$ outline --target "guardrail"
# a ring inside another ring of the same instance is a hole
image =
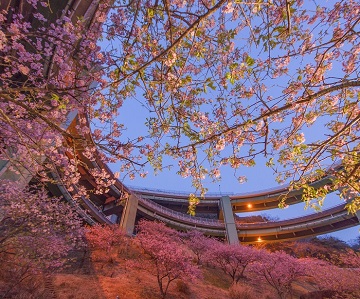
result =
[[[339,218],[344,219],[344,217],[348,216],[347,212],[345,211],[338,214],[333,216],[334,215],[327,216],[323,218],[317,219],[313,221],[301,223],[299,224],[295,224],[283,227],[284,226],[280,226],[280,231],[291,231],[298,230],[305,227],[305,228],[309,228],[317,226],[321,226],[326,223],[330,221],[332,223],[337,222],[336,220],[341,219]]]
[[[195,194],[195,195],[200,197],[200,194],[195,192],[187,191],[166,190],[165,189],[153,188],[142,187],[133,185],[127,185],[127,187],[131,190],[135,192],[144,192],[155,193],[153,192],[160,193],[165,195],[167,194],[180,195],[189,196],[190,193]],[[213,196],[218,196],[220,197],[225,195],[230,196],[228,195],[233,195],[236,193],[232,192],[223,192],[219,193],[215,192],[207,192],[206,195]]]
[[[262,222],[244,223],[237,223],[237,227],[240,229],[244,229],[251,228],[256,225],[258,228],[279,226],[279,227],[288,225],[299,224],[303,225],[304,224],[308,224],[323,218],[330,217],[334,218],[334,214],[337,217],[339,213],[342,215],[348,213],[344,209],[346,204],[340,204],[333,207],[317,213],[315,214],[308,215],[294,218],[290,218],[277,221],[266,221]]]
[[[238,197],[253,197],[262,195],[282,193],[288,191],[290,184],[284,184],[279,186],[268,188],[263,189],[258,191],[251,191],[242,193],[226,192],[207,192],[205,198],[208,197],[216,197],[229,196],[235,199]],[[127,188],[137,193],[141,192],[150,193],[154,193],[166,195],[169,194],[183,196],[187,196],[191,193],[195,194],[195,195],[200,197],[199,193],[188,191],[190,192],[184,191],[168,190],[157,188],[152,188],[144,187],[133,185],[127,185]],[[329,167],[325,171],[325,173],[331,170],[335,171],[341,167],[341,162],[339,162]],[[312,182],[309,184],[313,184],[317,182],[331,178],[331,175],[326,175],[317,181]]]
[[[155,194],[157,195],[152,194],[148,194],[140,193],[142,197],[147,198],[153,200],[155,200],[167,202],[188,203],[189,202],[188,198],[181,198],[183,199],[168,197],[162,197],[161,195]],[[219,199],[214,200],[206,199],[201,199],[199,203],[200,204],[217,204],[219,203]],[[136,190],[135,192],[137,192]]]
[[[113,223],[100,209],[98,206],[89,199],[87,199],[83,196],[81,196],[81,200],[87,209],[85,211],[73,197],[64,185],[62,181],[58,172],[55,169],[51,174],[57,183],[55,184],[60,191],[64,198],[70,205],[74,207],[79,215],[87,222],[92,225],[96,223],[96,222],[92,217],[96,216],[98,218],[97,221],[109,224]],[[88,215],[88,211],[94,214],[93,216]],[[77,186],[73,185],[74,190],[77,191]]]
[[[282,230],[289,230],[307,226],[312,226],[329,221],[331,219],[343,218],[347,213],[346,211],[342,211],[346,204],[341,204],[323,211],[318,214],[314,214],[295,218],[286,219],[278,221],[257,222],[251,223],[236,224],[237,230],[251,229],[255,229],[271,227],[278,227]],[[157,212],[170,218],[176,219],[180,221],[184,221],[190,223],[207,227],[218,227],[224,229],[225,227],[224,222],[217,220],[191,216],[183,213],[172,210],[136,194],[139,199],[139,202],[150,210],[155,213]],[[167,221],[171,221],[170,219],[163,217]],[[332,215],[333,212],[336,215]]]
[[[174,227],[181,228],[189,230],[194,228],[194,226],[190,225],[185,223],[179,222],[174,221],[160,215],[155,214],[154,217],[156,219],[166,223]],[[217,229],[205,227],[199,226],[201,227],[196,226],[195,225],[196,229],[208,234],[218,236],[225,236],[226,234],[226,232],[225,227],[220,227]]]
[[[139,203],[146,207],[154,212],[156,212],[160,213],[169,217],[188,222],[189,223],[200,225],[220,227],[224,227],[224,223],[218,220],[213,219],[209,219],[200,217],[196,217],[186,214],[172,210],[154,202],[150,199],[144,198],[140,195],[135,193],[132,193],[139,199]]]

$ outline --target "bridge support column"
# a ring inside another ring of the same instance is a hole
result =
[[[120,226],[126,234],[130,236],[133,234],[135,226],[135,221],[137,212],[138,204],[138,199],[135,195],[130,195],[127,199],[125,205],[124,210],[123,210],[120,222]]]
[[[230,245],[239,244],[239,241],[236,226],[231,204],[229,196],[222,196],[220,200],[220,204],[224,219],[226,230],[227,240]]]

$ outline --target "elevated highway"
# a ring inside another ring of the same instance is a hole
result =
[[[280,199],[285,198],[287,204],[295,204],[301,202],[302,190],[289,190],[288,186],[247,194],[209,195],[202,200],[197,207],[197,214],[194,218],[186,213],[188,205],[188,194],[184,194],[150,190],[132,190],[128,188],[115,178],[112,172],[100,157],[99,153],[93,162],[86,158],[80,147],[77,153],[79,161],[78,171],[81,175],[79,186],[72,186],[71,193],[61,181],[61,176],[57,173],[51,173],[55,183],[48,185],[49,191],[55,195],[61,196],[74,207],[87,223],[91,224],[100,223],[108,224],[119,223],[128,234],[133,233],[136,222],[141,218],[164,221],[170,226],[180,230],[197,229],[208,235],[224,238],[235,241],[239,240],[244,243],[267,242],[281,241],[307,237],[331,232],[358,225],[360,214],[352,215],[345,210],[345,204],[317,213],[308,216],[273,222],[239,223],[234,219],[233,213],[237,213],[270,209],[277,207]],[[71,11],[71,17],[75,20],[79,15],[91,20],[97,6],[98,1],[72,1],[57,2],[56,10]],[[95,169],[105,171],[107,175],[107,180],[115,181],[109,187],[107,192],[101,193],[94,192],[98,186],[97,181],[91,173]],[[20,176],[15,177],[10,168],[8,161],[0,161],[0,179],[14,179],[19,180]],[[77,134],[76,129],[78,119],[74,114],[64,128],[73,134]],[[331,172],[330,174],[311,184],[315,188],[331,183]],[[74,198],[80,186],[88,190],[89,197]],[[23,172],[24,184],[28,183],[31,177]],[[11,1],[1,2],[0,7],[7,7]],[[230,212],[224,208],[226,203],[230,203]],[[235,230],[235,236],[230,231],[232,226]],[[222,214],[226,214],[227,218],[223,219]],[[91,143],[91,137],[87,136]]]
[[[137,221],[141,218],[163,221],[170,226],[179,230],[197,229],[208,235],[230,239],[227,223],[220,217],[222,212],[221,204],[222,198],[230,198],[232,213],[259,211],[273,208],[277,208],[280,198],[286,197],[286,204],[293,204],[301,202],[302,190],[289,190],[288,186],[283,186],[276,188],[253,193],[220,195],[221,194],[210,194],[200,201],[196,211],[196,216],[191,216],[186,213],[188,205],[188,194],[145,189],[130,189],[117,180],[108,166],[102,161],[99,154],[95,161],[88,160],[79,149],[77,158],[83,162],[78,166],[81,174],[80,184],[90,191],[97,187],[96,181],[91,174],[91,169],[105,170],[108,180],[113,180],[114,184],[110,185],[108,192],[101,194],[94,192],[89,192],[89,199],[82,198],[81,208],[92,222],[105,223],[119,223],[129,234],[133,233]],[[269,242],[274,242],[308,237],[335,231],[358,225],[360,215],[349,215],[344,204],[307,216],[273,222],[241,223],[234,221],[236,229],[236,238],[244,243]],[[315,188],[331,183],[331,174],[311,184]],[[57,186],[57,190],[68,198],[72,196],[65,188]],[[69,128],[71,130],[76,127],[76,118]]]
[[[201,214],[205,213],[209,214],[213,213],[215,218],[219,215],[219,202],[222,196],[230,196],[233,211],[237,213],[260,211],[277,208],[280,200],[284,198],[287,205],[292,205],[302,202],[302,189],[294,190],[290,190],[288,184],[277,188],[273,188],[259,191],[239,194],[230,193],[212,194],[207,194],[204,199],[201,200],[197,207],[197,213]],[[162,205],[177,211],[186,212],[188,204],[188,196],[190,195],[183,192],[174,192],[156,189],[155,190],[134,187],[133,191],[145,198],[150,199]],[[310,186],[316,189],[331,184],[331,174],[330,174],[310,184]],[[339,165],[331,171],[335,171],[342,166]]]

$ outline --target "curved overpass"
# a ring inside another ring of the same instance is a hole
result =
[[[280,199],[285,198],[288,205],[296,204],[301,202],[303,190],[302,189],[294,190],[290,190],[288,185],[255,192],[251,192],[239,194],[229,194],[225,193],[219,194],[209,194],[202,199],[197,207],[197,213],[210,213],[219,214],[219,202],[222,196],[227,195],[230,197],[233,211],[237,213],[259,211],[270,209],[277,208],[279,203]],[[145,198],[150,199],[160,204],[175,210],[186,212],[188,204],[188,194],[179,192],[173,192],[162,190],[153,190],[142,188],[135,188],[132,190]],[[311,187],[318,188],[331,184],[331,173],[318,180],[310,184]],[[341,167],[339,164],[333,171],[335,171]]]
[[[321,212],[307,216],[273,222],[245,223],[247,224],[236,223],[237,233],[240,241],[246,243],[283,241],[284,240],[295,239],[318,235],[358,225],[359,221],[355,215],[351,215],[344,209],[346,204],[342,204],[333,208],[325,210]],[[223,221],[189,216],[189,215],[166,208],[149,200],[140,197],[139,204],[139,209],[147,218],[160,220],[177,229],[183,230],[196,228],[206,234],[221,237],[226,237],[225,223]]]
[[[125,227],[133,228],[136,220],[141,217],[160,220],[177,229],[198,229],[206,234],[221,237],[228,237],[227,221],[218,219],[222,211],[220,204],[224,197],[220,195],[209,195],[197,206],[197,217],[192,217],[186,214],[188,203],[188,195],[146,190],[131,190],[115,179],[111,170],[103,163],[98,155],[95,161],[88,160],[79,149],[77,154],[82,163],[78,168],[81,178],[79,184],[89,190],[89,198],[81,197],[75,200],[77,186],[71,186],[74,191],[70,192],[61,182],[60,174],[52,173],[55,184],[49,184],[49,191],[55,195],[60,195],[74,207],[87,223],[91,224],[98,223],[115,223],[119,221]],[[263,241],[270,242],[306,237],[334,231],[357,225],[359,221],[356,215],[349,215],[344,208],[345,204],[308,216],[274,222],[249,223],[245,224],[233,223],[240,241],[246,243],[251,243]],[[286,204],[294,204],[301,201],[302,190],[290,190],[286,186],[275,189],[246,194],[230,195],[230,208],[232,212],[258,211],[277,207],[280,198],[286,197]],[[68,0],[62,2],[51,1],[53,8],[58,11],[70,11],[73,19],[79,16],[84,16],[90,23],[99,1]],[[91,175],[91,169],[105,170],[109,178],[116,183],[109,185],[109,190],[101,194],[92,191],[97,188],[96,179]],[[76,126],[77,118],[74,114],[65,126],[72,133],[76,134]],[[7,161],[0,161],[0,178],[6,178],[9,174]],[[331,173],[311,185],[316,188],[330,183]],[[6,0],[0,7],[10,2]],[[26,177],[26,183],[30,179]],[[89,142],[92,142],[89,135]]]
[[[130,230],[132,232],[135,223],[139,218],[155,219],[163,221],[172,227],[180,230],[197,229],[208,235],[226,238],[228,233],[226,221],[218,219],[220,212],[221,195],[209,195],[198,204],[196,217],[186,214],[188,202],[188,195],[157,190],[132,190],[128,188],[115,178],[109,167],[97,156],[95,161],[88,160],[79,149],[78,157],[82,162],[78,169],[81,174],[80,184],[90,191],[97,187],[96,181],[90,170],[96,169],[106,171],[109,180],[113,180],[114,184],[110,185],[108,192],[101,194],[90,193],[90,199],[82,198],[81,209],[86,212],[87,222],[110,223],[119,223],[125,227],[129,221],[128,217],[132,212]],[[246,223],[247,224],[235,223],[238,238],[242,243],[273,242],[308,237],[335,231],[358,225],[359,221],[356,215],[348,214],[344,204],[307,216],[272,222]],[[285,186],[274,189],[261,191],[255,193],[239,194],[233,194],[229,195],[233,212],[249,212],[248,203],[252,204],[252,212],[277,207],[280,198],[286,195],[286,204],[294,204],[301,201],[302,190],[290,190]],[[313,183],[312,187],[316,188],[330,183],[330,174]],[[67,190],[58,185],[57,190],[63,194],[65,198],[72,198]],[[76,127],[76,117],[69,129],[71,130]],[[134,211],[130,212],[132,204]],[[198,217],[202,215],[207,217]]]

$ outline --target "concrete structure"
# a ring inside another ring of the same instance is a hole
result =
[[[75,23],[80,16],[84,21],[86,25],[90,25],[99,3],[99,0],[73,0],[63,1],[49,0],[48,4],[51,9],[43,9],[42,13],[50,23],[55,22],[62,15],[67,14]],[[28,170],[18,163],[7,160],[0,160],[0,180],[4,180],[17,181],[20,186],[24,187],[29,183],[32,178],[32,176]],[[8,12],[10,16],[13,14],[12,10],[16,13],[21,13],[23,16],[25,21],[27,21],[33,26],[38,26],[38,21],[33,16],[35,9],[29,1],[23,0],[2,0],[0,3],[0,9]],[[75,118],[77,113],[78,112],[74,111],[68,114],[68,120],[62,127],[66,130]],[[52,69],[51,56],[44,65],[44,77],[48,76],[48,74]],[[16,154],[9,151],[8,156],[13,158],[16,162]],[[37,157],[41,163],[46,159],[45,158]]]
[[[111,186],[109,192],[92,198],[92,203],[98,207],[98,212],[117,223],[121,218],[122,225],[131,235],[133,226],[139,218],[146,218],[152,220],[159,220],[174,228],[181,230],[196,229],[208,235],[224,238],[228,238],[229,242],[233,244],[237,243],[239,238],[240,243],[273,242],[314,236],[358,225],[359,221],[356,215],[351,215],[344,209],[346,204],[342,204],[333,208],[311,215],[282,221],[251,223],[238,223],[232,220],[233,214],[238,206],[249,211],[248,204],[257,205],[257,210],[266,209],[278,202],[279,197],[287,196],[291,204],[298,202],[301,197],[302,190],[294,190],[290,192],[284,187],[248,194],[230,195],[226,196],[211,194],[198,204],[196,217],[191,216],[186,213],[187,209],[188,195],[183,192],[176,193],[157,190],[130,190],[116,179],[115,184]],[[109,167],[99,159],[94,162],[87,161],[79,151],[79,156],[89,169],[94,167],[106,170],[111,178],[115,179]],[[80,183],[84,186],[91,189],[96,184],[87,169],[81,169],[82,177]],[[126,194],[131,194],[128,200],[135,201],[132,208],[124,208],[130,203],[122,199],[127,198]],[[322,186],[330,181],[326,177],[319,181],[313,186]],[[136,217],[133,216],[136,205]],[[237,232],[234,233],[234,226]]]
[[[126,234],[131,236],[134,232],[135,227],[135,223],[138,207],[138,199],[135,195],[130,195],[126,200],[125,206],[121,217],[120,226]]]
[[[230,194],[226,196],[219,194],[210,194],[197,205],[195,218],[187,214],[188,194],[183,192],[168,192],[160,190],[130,190],[115,178],[111,170],[99,157],[94,161],[89,161],[79,149],[78,158],[83,162],[78,164],[81,177],[79,184],[89,190],[90,198],[84,199],[80,204],[80,208],[88,213],[95,222],[104,223],[119,223],[130,236],[133,232],[134,227],[140,218],[146,218],[152,220],[159,220],[174,228],[181,230],[196,229],[208,235],[225,238],[232,244],[240,243],[273,242],[308,237],[326,233],[358,225],[359,221],[356,215],[350,215],[344,210],[345,204],[309,216],[274,222],[244,223],[237,223],[233,213],[240,211],[258,211],[276,207],[279,199],[285,196],[287,204],[294,204],[301,201],[302,190],[294,190],[290,191],[284,187],[247,194]],[[110,178],[116,182],[110,187],[108,192],[104,194],[96,194],[92,192],[97,185],[91,174],[91,168],[104,169]],[[329,178],[325,177],[313,183],[313,187],[319,187],[329,183]],[[70,131],[76,129],[77,117],[69,126]],[[67,192],[63,187],[61,191],[57,185],[51,189],[58,189],[57,193]]]
[[[235,220],[229,196],[222,196],[220,200],[220,204],[221,212],[223,215],[225,225],[226,235],[227,242],[232,245],[238,244],[239,242],[236,226]]]
[[[154,220],[160,220],[177,229],[183,230],[195,228],[209,235],[225,238],[232,244],[237,244],[238,242],[251,243],[262,241],[270,242],[300,238],[312,236],[338,230],[359,224],[360,211],[354,215],[350,215],[344,210],[345,204],[308,216],[283,221],[242,224],[236,222],[233,213],[238,213],[276,208],[280,198],[286,196],[286,204],[294,204],[301,201],[302,189],[289,191],[287,186],[275,189],[262,191],[251,194],[209,195],[197,205],[196,218],[186,214],[188,202],[188,194],[184,194],[149,190],[130,190],[115,179],[113,173],[98,157],[96,161],[89,161],[79,148],[78,157],[83,163],[79,163],[78,170],[81,175],[79,185],[86,188],[89,192],[89,198],[81,198],[80,202],[74,200],[72,196],[76,194],[77,186],[73,186],[73,193],[69,192],[60,182],[58,173],[52,174],[57,183],[48,185],[49,191],[55,195],[60,196],[73,205],[88,224],[101,223],[119,223],[127,234],[132,235],[137,220],[142,217]],[[58,1],[51,0],[50,5],[53,12],[48,19],[59,17],[62,11],[71,12],[70,16],[73,20],[82,15],[90,24],[98,5],[98,0],[80,0]],[[95,168],[103,169],[107,172],[110,178],[116,181],[109,189],[108,193],[100,194],[92,192],[97,185],[90,170]],[[24,185],[28,183],[31,177],[25,169],[20,169],[20,174],[12,173],[9,161],[0,161],[0,179],[9,179],[19,181]],[[23,10],[26,16],[30,17],[32,13],[32,6],[24,0],[9,0],[0,2],[0,8],[16,7]],[[64,127],[76,135],[77,117],[73,111]],[[330,183],[330,177],[325,177],[311,184],[315,188]],[[51,69],[51,63],[46,68]]]

